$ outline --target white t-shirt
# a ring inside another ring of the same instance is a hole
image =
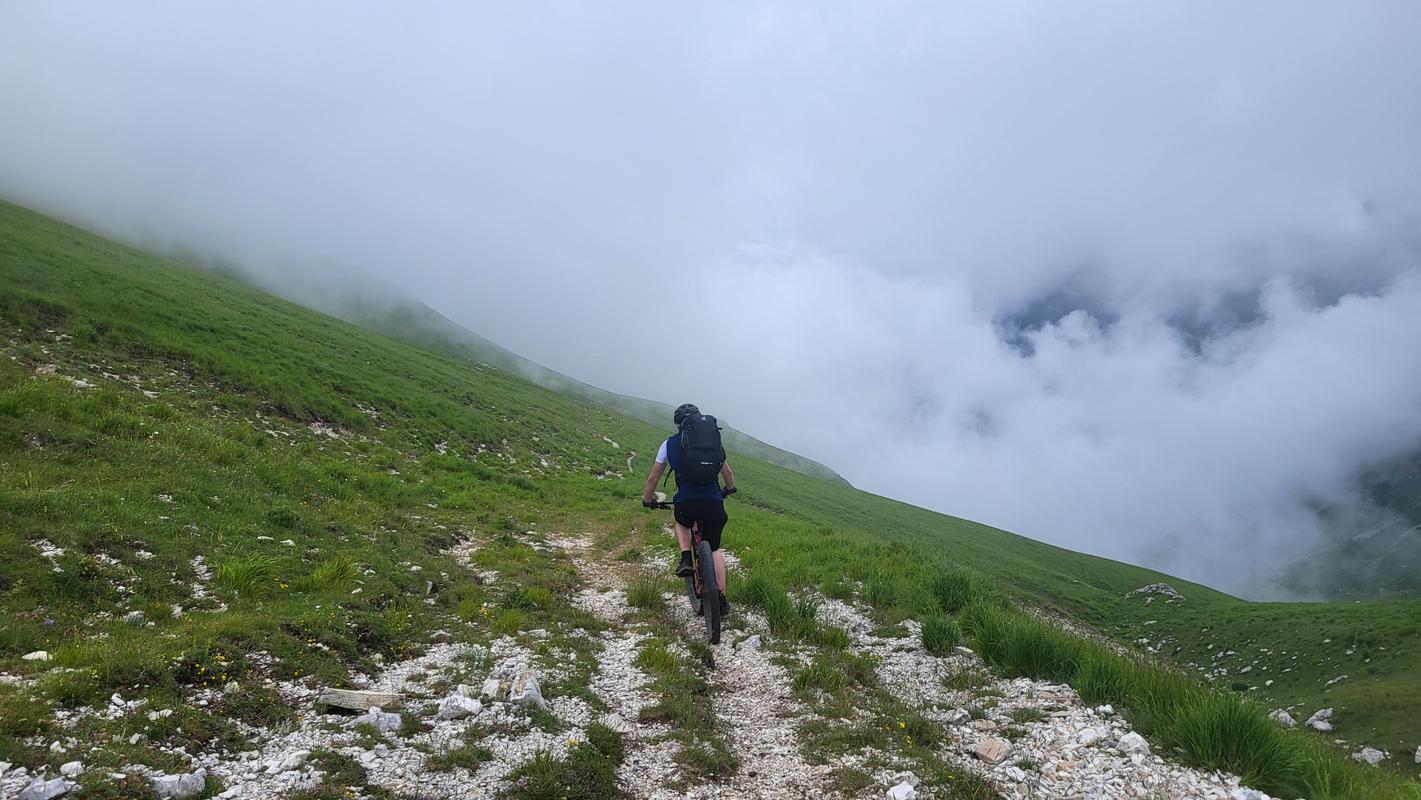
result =
[[[667,440],[663,439],[661,443],[658,451],[655,457],[655,463],[663,464],[668,463],[667,446]]]

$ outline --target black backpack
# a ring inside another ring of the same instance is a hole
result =
[[[693,414],[686,417],[680,425],[680,439],[679,468],[676,473],[677,485],[715,485],[726,458],[716,418],[708,415]]]

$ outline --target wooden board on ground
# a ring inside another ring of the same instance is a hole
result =
[[[383,692],[339,689],[329,688],[324,690],[317,700],[317,704],[357,711],[365,711],[375,706],[384,709],[399,703],[402,698],[399,694]]]

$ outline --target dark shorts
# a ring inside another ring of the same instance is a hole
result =
[[[674,516],[677,523],[689,528],[696,522],[700,522],[700,536],[709,544],[712,551],[720,549],[722,532],[728,519],[723,502],[718,499],[698,499],[679,502],[674,505]]]

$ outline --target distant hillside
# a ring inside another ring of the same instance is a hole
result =
[[[660,428],[669,428],[674,407],[662,402],[615,393],[564,375],[521,356],[462,326],[422,303],[411,301],[396,304],[371,302],[367,299],[354,298],[343,302],[333,302],[320,309],[331,315],[417,346],[473,363],[482,363],[514,372],[543,387],[605,407]],[[847,485],[848,481],[823,464],[769,444],[726,424],[723,437],[729,450],[796,471],[802,474]]]
[[[1319,550],[1290,568],[1283,583],[1303,595],[1336,598],[1355,598],[1401,596],[1421,596],[1421,446],[1408,454],[1373,466],[1356,478],[1356,489],[1364,504],[1362,510],[1325,507],[1317,511],[1327,541]]]

